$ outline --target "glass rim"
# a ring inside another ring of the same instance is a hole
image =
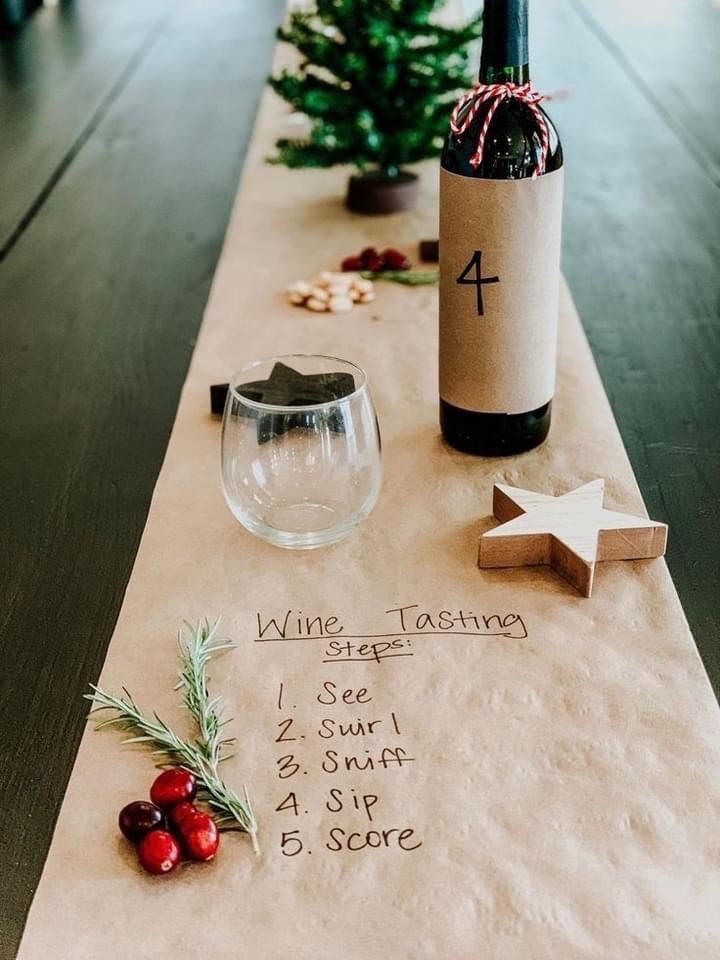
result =
[[[277,413],[296,413],[300,411],[317,411],[330,408],[354,399],[367,389],[367,375],[363,368],[351,361],[331,355],[295,353],[268,357],[254,361],[239,368],[232,376],[229,383],[228,396],[232,395],[238,402],[254,409]],[[280,362],[299,360],[324,360],[342,364],[351,368],[359,374],[360,383],[356,383],[355,389],[345,396],[315,404],[285,405],[270,404],[248,398],[236,389],[236,384],[239,377],[263,365]]]

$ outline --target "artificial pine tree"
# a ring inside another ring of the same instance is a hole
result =
[[[278,31],[279,38],[293,45],[303,58],[297,70],[285,70],[269,80],[277,93],[310,119],[312,127],[308,141],[278,140],[275,161],[291,167],[329,167],[336,164],[352,164],[367,177],[388,181],[402,177],[402,167],[440,153],[453,103],[472,80],[468,72],[468,44],[481,34],[480,16],[459,27],[440,25],[433,19],[444,0],[316,0],[312,9],[296,9],[291,13],[287,27]]]

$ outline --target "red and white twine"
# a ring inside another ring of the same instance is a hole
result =
[[[527,105],[537,120],[541,144],[541,153],[532,176],[534,178],[544,173],[549,149],[549,133],[547,121],[538,104],[547,98],[531,88],[530,82],[523,84],[506,83],[498,84],[477,84],[474,89],[463,96],[454,109],[450,121],[451,130],[459,139],[467,132],[481,107],[490,100],[490,105],[479,133],[477,148],[469,162],[476,169],[482,161],[487,134],[498,107],[506,100],[515,99]],[[470,105],[462,120],[459,119],[463,110]]]

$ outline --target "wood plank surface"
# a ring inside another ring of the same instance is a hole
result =
[[[720,87],[720,4],[715,0],[615,0],[571,0],[576,12],[652,107],[660,120],[670,127],[714,183],[720,186],[720,125],[717,121],[717,98]]]
[[[17,34],[0,45],[0,261],[23,224],[72,151],[127,78],[147,52],[172,5],[166,0],[78,0],[39,10]]]
[[[216,262],[262,84],[269,65],[280,4],[232,0],[182,0],[115,101],[0,268],[0,410],[0,484],[4,509],[0,515],[0,656],[5,667],[0,675],[0,957],[12,957],[42,864],[86,715],[80,692],[98,675],[132,564]]]

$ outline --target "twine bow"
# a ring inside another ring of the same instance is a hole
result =
[[[490,101],[490,105],[480,131],[476,150],[469,162],[475,169],[481,164],[488,131],[498,107],[506,100],[514,99],[526,104],[534,115],[537,121],[541,143],[541,154],[532,175],[533,179],[545,172],[547,157],[549,150],[549,133],[547,121],[538,104],[547,98],[532,89],[529,82],[524,84],[505,83],[501,84],[477,84],[472,91],[467,92],[456,105],[451,116],[450,125],[452,131],[459,139],[467,132],[482,105]],[[470,104],[462,120],[459,119],[464,109]]]

